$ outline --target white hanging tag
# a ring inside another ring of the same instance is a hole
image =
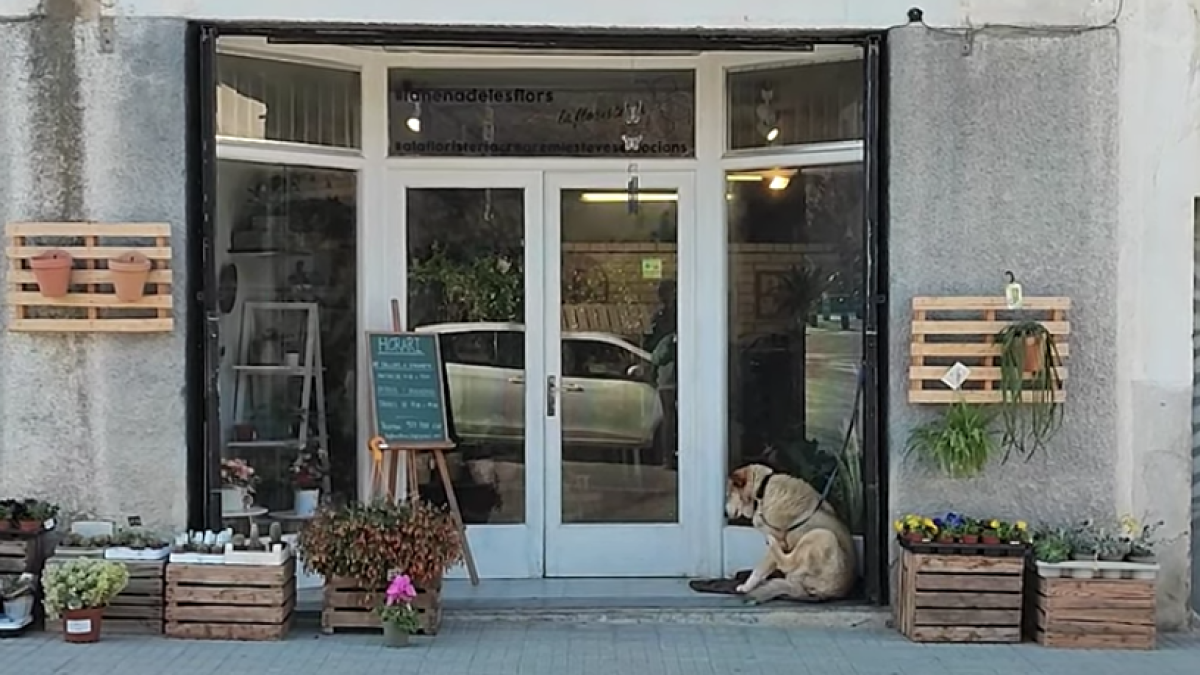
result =
[[[1016,280],[1012,272],[1008,271],[1006,274],[1008,282],[1005,288],[1005,296],[1007,308],[1010,310],[1020,309],[1023,304],[1023,291],[1022,287]]]
[[[970,373],[970,368],[960,362],[953,364],[939,380],[945,384],[953,390],[958,391],[967,379]]]

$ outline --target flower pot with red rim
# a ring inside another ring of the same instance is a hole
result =
[[[918,543],[922,542],[923,538],[923,534],[916,532],[908,532],[904,534],[904,540],[913,543]]]
[[[109,260],[108,267],[110,275],[118,300],[125,302],[135,302],[142,298],[151,267],[151,261],[142,253],[135,251],[128,251],[113,259]]]
[[[971,534],[963,534],[960,541],[964,544],[975,544],[979,543],[979,535]]]
[[[986,535],[981,537],[981,542],[986,545],[999,545],[1001,542],[1000,538],[995,536],[988,536]]]
[[[35,520],[23,520],[18,522],[18,529],[23,532],[37,532],[41,530],[43,526],[42,522]]]
[[[67,295],[70,285],[70,280],[73,263],[70,253],[60,249],[50,249],[30,259],[29,263],[36,279],[39,291],[45,298],[58,298]]]
[[[99,640],[102,626],[103,608],[87,608],[89,609],[67,610],[63,615],[63,636],[65,641],[71,643],[93,643]]]
[[[944,544],[951,544],[955,543],[955,539],[954,535],[948,534],[942,534],[938,536],[936,542]]]

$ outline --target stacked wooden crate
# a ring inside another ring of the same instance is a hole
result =
[[[1046,647],[1098,649],[1154,649],[1156,642],[1156,586],[1157,565],[1100,561],[1096,562],[1037,563],[1034,569],[1035,581],[1030,587],[1026,626],[1031,637]]]
[[[995,556],[917,553],[906,548],[901,551],[895,612],[896,627],[909,639],[918,642],[1017,642],[1021,641],[1024,557],[1016,555]]]
[[[347,630],[382,630],[381,620],[376,610],[384,601],[386,589],[382,588],[373,590],[366,589],[358,580],[341,577],[326,579],[321,625],[326,634]],[[436,635],[440,628],[441,620],[441,581],[439,578],[435,583],[417,587],[417,595],[412,604],[417,613],[420,626],[418,633],[424,635]]]
[[[171,563],[167,568],[166,607],[166,635],[174,638],[257,641],[283,639],[290,630],[296,603],[296,566],[294,556],[289,555],[281,565],[198,564]]]

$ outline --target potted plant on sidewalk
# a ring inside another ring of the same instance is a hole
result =
[[[388,587],[384,601],[379,613],[383,626],[385,645],[389,647],[406,647],[409,643],[409,636],[421,629],[418,613],[412,605],[417,596],[417,591],[408,575],[400,574],[394,577]]]
[[[31,573],[0,577],[0,607],[4,616],[11,625],[18,626],[24,626],[31,620],[34,600],[35,576]]]
[[[48,617],[53,620],[63,618],[63,634],[65,641],[73,643],[90,643],[98,641],[101,633],[104,608],[127,586],[129,577],[126,565],[120,562],[86,558],[78,558],[47,569],[43,580],[45,595],[44,604]]]
[[[222,512],[227,513],[239,513],[250,507],[257,479],[254,468],[241,458],[221,459],[221,484]]]
[[[318,447],[311,447],[300,453],[290,468],[294,489],[294,497],[293,508],[296,516],[310,516],[315,513],[320,502],[320,493],[327,470],[325,459]]]

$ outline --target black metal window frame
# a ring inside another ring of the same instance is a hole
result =
[[[868,601],[879,606],[889,604],[888,551],[889,540],[887,414],[887,271],[886,34],[882,32],[810,33],[791,31],[734,31],[624,30],[528,28],[395,26],[318,24],[249,24],[193,23],[188,28],[187,60],[188,106],[188,296],[190,300],[187,325],[188,483],[189,527],[210,529],[220,522],[219,486],[220,434],[216,376],[220,361],[216,305],[216,273],[213,254],[216,188],[216,86],[214,62],[218,35],[258,36],[275,43],[374,46],[397,45],[508,48],[603,49],[719,51],[809,51],[819,45],[858,45],[864,49],[864,104],[865,286],[867,290],[863,332],[863,368],[865,373],[863,483],[866,512],[864,578]]]

